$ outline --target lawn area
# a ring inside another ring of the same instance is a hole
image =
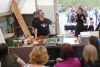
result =
[[[71,4],[75,5],[80,4],[82,4],[83,8],[84,6],[87,7],[91,8],[96,7],[100,9],[100,0],[61,0],[59,1],[60,3],[61,4],[65,7]]]

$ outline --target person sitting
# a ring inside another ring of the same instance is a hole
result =
[[[81,67],[100,67],[100,62],[98,56],[97,50],[95,46],[91,45],[86,45],[84,48],[83,52],[83,56],[81,62]]]
[[[12,54],[8,52],[8,47],[4,44],[0,44],[0,57],[1,67],[17,67],[17,61],[20,65],[21,63],[21,66],[24,66],[25,64],[25,62],[20,58],[16,55],[14,54]]]
[[[99,58],[100,56],[100,45],[99,47],[100,44],[98,38],[94,36],[90,36],[92,37],[89,37],[89,40],[90,44],[95,46],[97,50]]]
[[[99,44],[100,46],[98,38],[94,36],[90,36],[92,37],[89,37],[89,41],[91,45],[94,45],[97,49],[98,52],[100,49],[100,48]]]
[[[43,65],[47,63],[49,58],[48,56],[47,49],[42,45],[38,45],[40,46],[34,46],[29,56],[30,60],[29,59],[30,64],[27,64],[23,67],[46,67]]]
[[[66,43],[67,44],[63,44],[60,51],[61,51],[61,57],[60,61],[59,61],[53,66],[56,67],[80,67],[81,66],[79,58],[75,58],[74,55],[74,51],[71,45]],[[62,60],[61,61],[61,59],[62,59]]]
[[[100,17],[99,15],[98,21],[99,23],[96,28],[95,31],[99,31],[100,27]]]

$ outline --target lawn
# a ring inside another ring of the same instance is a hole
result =
[[[82,4],[83,8],[84,6],[87,7],[91,8],[96,7],[100,9],[100,0],[61,0],[59,1],[60,3],[61,4],[65,7],[69,6],[67,5],[71,5],[74,4],[72,5]]]

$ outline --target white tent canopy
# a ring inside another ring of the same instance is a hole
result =
[[[44,11],[45,15],[45,17],[51,20],[52,20],[53,24],[55,21],[55,13],[57,12],[55,7],[55,3],[54,2],[58,0],[16,0],[16,2],[20,11],[21,14],[33,14],[35,10],[36,12],[36,9],[40,9]],[[11,11],[11,4],[12,0],[0,0],[0,13],[12,12]],[[51,27],[54,29],[52,29],[54,32],[55,27]],[[54,25],[55,25],[55,24],[54,23]]]
[[[33,14],[34,12],[35,10],[36,12],[36,7],[37,5],[37,9],[42,9],[44,12],[46,17],[52,20],[53,21],[55,21],[55,11],[56,13],[54,5],[54,0],[16,0],[17,3],[21,14]],[[11,4],[12,0],[0,0],[0,13],[2,13],[9,12],[11,9]]]
[[[1,0],[0,3],[0,13],[8,12],[10,8],[11,0]]]
[[[32,14],[36,9],[35,0],[16,0],[17,3],[21,13],[24,14]],[[11,1],[13,0],[1,0],[0,3],[0,13],[2,13],[9,12],[11,4]]]

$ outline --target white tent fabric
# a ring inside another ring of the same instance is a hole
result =
[[[33,14],[34,11],[36,11],[35,2],[35,0],[16,0],[17,3],[20,10],[21,14]],[[11,4],[11,1],[13,0],[0,0],[0,13],[2,13],[9,12]]]
[[[24,4],[21,10],[21,13],[24,14],[33,14],[34,11],[36,11],[36,7],[35,0],[24,0]],[[21,3],[21,5],[22,5],[22,4]],[[20,6],[20,5],[19,4],[19,6]]]
[[[4,13],[9,11],[11,2],[11,0],[0,0],[0,13]]]

